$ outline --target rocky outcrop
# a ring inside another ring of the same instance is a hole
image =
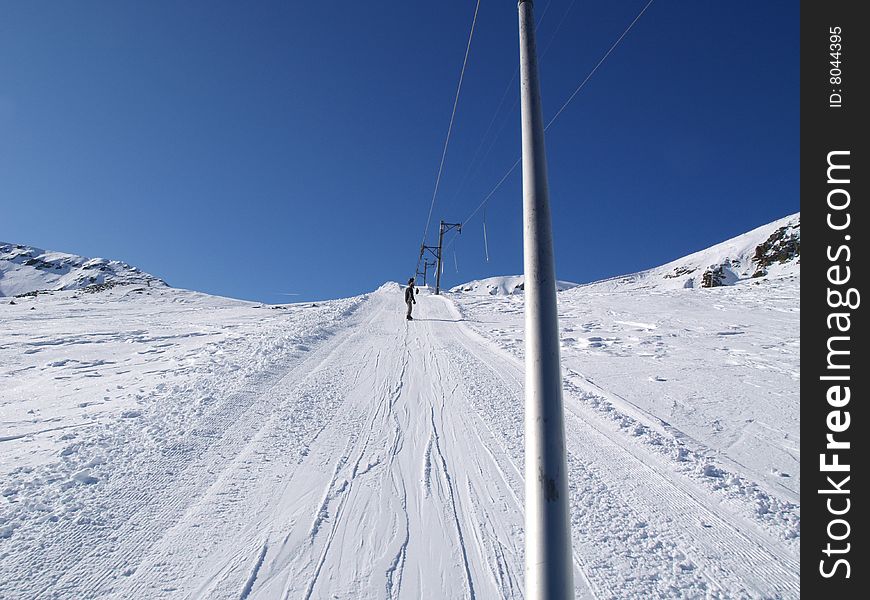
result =
[[[670,279],[675,278],[679,278],[683,276],[688,275],[696,271],[696,269],[692,267],[685,266],[675,267],[672,272],[664,274],[664,277]]]
[[[767,274],[767,267],[776,264],[780,264],[794,260],[799,261],[800,253],[800,219],[795,223],[779,228],[764,242],[757,246],[752,260],[757,265],[752,277],[761,277]]]
[[[701,287],[707,288],[725,286],[726,278],[725,271],[723,265],[719,265],[717,266],[708,268],[702,275]]]

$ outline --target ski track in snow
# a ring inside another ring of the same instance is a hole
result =
[[[124,334],[62,335],[52,329],[50,313],[43,333],[13,328],[0,341],[0,353],[51,347],[57,352],[34,364],[31,354],[5,365],[4,381],[23,381],[13,394],[0,395],[0,407],[15,407],[53,373],[73,377],[56,384],[60,399],[78,402],[77,414],[57,410],[50,427],[4,413],[0,444],[16,444],[16,456],[26,457],[27,444],[42,444],[21,468],[4,463],[0,485],[0,588],[8,598],[505,598],[523,598],[523,372],[516,345],[487,325],[481,304],[420,294],[415,322],[404,322],[401,291],[390,283],[371,295],[293,312],[239,325],[243,308],[227,307],[229,317],[190,315],[203,335],[179,341],[144,324]],[[792,494],[756,483],[757,468],[739,469],[738,457],[717,459],[702,442],[619,393],[569,368],[564,377],[577,598],[799,598],[799,508]],[[89,381],[81,371],[125,370],[125,356],[131,367],[115,378],[139,377],[140,397],[102,400],[115,412],[100,413],[72,389]],[[620,314],[614,324],[650,336],[661,335],[661,325],[641,315]],[[118,336],[149,341],[132,343],[136,353],[120,353]],[[607,347],[606,336],[591,336],[584,350]],[[107,350],[69,353],[68,346],[81,343]],[[489,305],[512,314],[512,299]],[[146,365],[141,357],[160,352],[168,354]],[[515,331],[499,323],[500,330],[516,341]],[[81,425],[73,437],[59,429]],[[105,332],[115,316],[107,306]],[[201,308],[202,297],[195,297],[190,309]]]

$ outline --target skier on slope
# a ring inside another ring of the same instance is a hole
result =
[[[405,301],[407,305],[407,311],[406,320],[413,320],[412,314],[412,305],[416,304],[415,295],[415,280],[413,277],[408,280],[408,286],[405,291]]]

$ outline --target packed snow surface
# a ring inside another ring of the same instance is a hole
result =
[[[0,589],[4,598],[523,598],[523,437],[522,294],[420,293],[413,322],[405,322],[402,290],[390,283],[368,295],[329,302],[266,306],[163,287],[120,285],[93,294],[63,290],[0,302]],[[650,274],[577,287],[559,293],[575,581],[578,598],[799,597],[799,265],[779,250],[767,273],[753,278],[755,264],[737,268],[733,285],[689,289]],[[782,224],[773,224],[737,247],[763,244]],[[720,265],[730,249],[679,264]]]

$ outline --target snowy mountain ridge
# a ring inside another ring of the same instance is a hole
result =
[[[0,297],[9,296],[17,296],[45,291],[75,290],[82,289],[92,291],[123,284],[140,284],[162,286],[167,285],[164,281],[122,261],[99,258],[89,258],[61,252],[48,251],[30,246],[0,242]]]
[[[590,283],[583,285],[674,289],[732,285],[742,281],[786,277],[799,274],[800,256],[800,212],[757,228],[739,236],[649,270]],[[164,281],[122,261],[83,257],[72,254],[45,250],[25,245],[0,242],[0,297],[51,291],[84,289],[97,290],[120,284],[140,284],[166,286]],[[523,293],[524,275],[493,277],[470,281],[449,289],[453,293],[499,296]],[[580,284],[559,280],[556,285],[559,291],[575,288]]]
[[[591,286],[613,288],[667,290],[671,289],[726,286],[749,282],[797,277],[800,273],[800,213],[798,212],[761,226],[750,231],[707,248],[648,270],[589,283],[582,287]]]
[[[723,286],[751,280],[757,281],[799,275],[800,259],[800,213],[795,213],[710,247],[648,270],[583,284],[578,284],[565,281],[557,281],[557,290],[562,291],[579,287],[594,286],[615,287],[631,289],[636,288],[674,289]],[[450,292],[498,296],[523,293],[524,276],[518,275],[493,277],[471,281],[451,288]]]
[[[478,280],[474,280],[451,288],[449,292],[457,292],[470,293],[476,295],[509,295],[522,293],[524,289],[524,275],[516,275],[514,276],[497,276]],[[557,290],[562,291],[576,287],[578,284],[566,281],[557,280]]]

